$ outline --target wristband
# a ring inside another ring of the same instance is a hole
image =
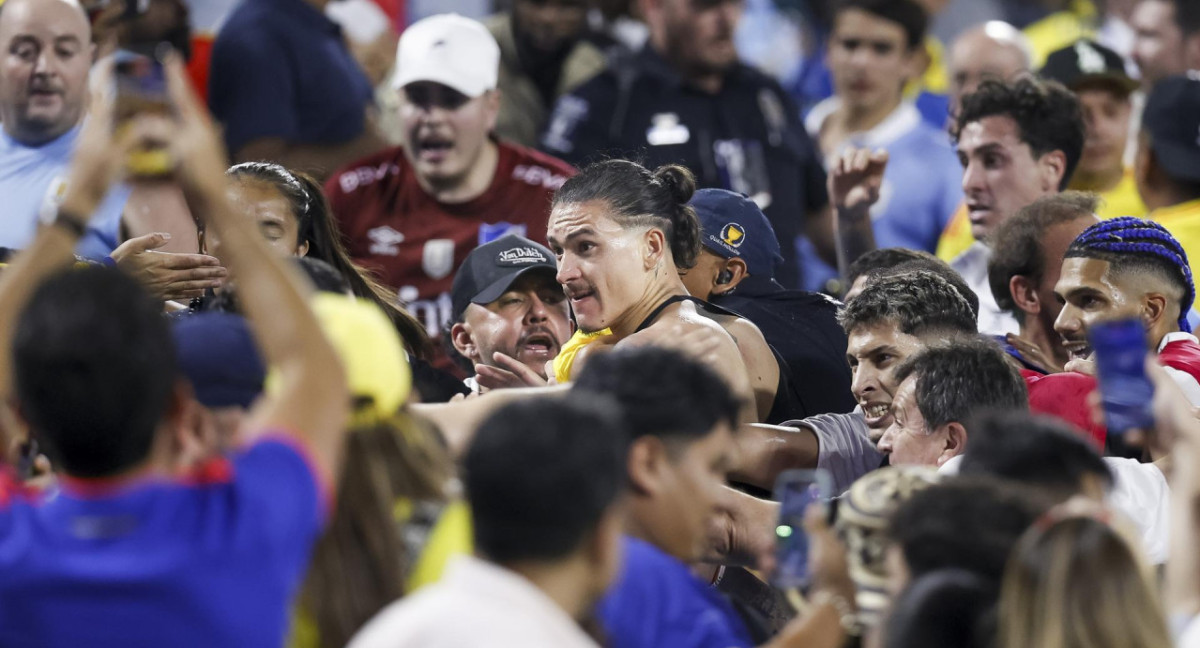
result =
[[[69,232],[77,238],[81,238],[86,234],[87,226],[87,219],[61,207],[51,214],[51,218],[45,219],[44,224],[63,228]]]

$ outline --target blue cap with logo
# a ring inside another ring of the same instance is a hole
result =
[[[750,276],[774,279],[776,268],[783,263],[779,242],[767,217],[755,203],[742,194],[722,189],[700,189],[694,195],[689,204],[696,212],[700,222],[702,243],[706,249],[727,259],[740,258],[745,262]]]

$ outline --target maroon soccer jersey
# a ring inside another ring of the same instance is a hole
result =
[[[473,248],[509,234],[519,234],[544,244],[552,194],[576,171],[567,163],[532,150],[500,141],[498,163],[492,183],[482,195],[466,203],[440,204],[420,187],[413,171],[399,146],[363,159],[334,174],[326,185],[326,191],[354,261],[375,272],[383,283],[395,290],[410,312],[423,322],[432,336],[442,332],[452,316],[450,292],[454,274]]]

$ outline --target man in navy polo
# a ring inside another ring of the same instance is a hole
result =
[[[340,28],[322,13],[330,0],[245,0],[230,16],[214,43],[210,76],[209,103],[213,114],[223,123],[226,147],[235,161],[269,160],[323,177],[347,163],[386,147],[373,124],[373,88],[344,42]]]

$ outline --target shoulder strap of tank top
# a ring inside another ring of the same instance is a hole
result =
[[[634,332],[639,332],[649,327],[661,315],[662,311],[672,304],[686,301],[696,303],[699,307],[707,309],[713,309],[712,305],[698,298],[688,295],[676,295],[667,299],[650,313],[637,328]],[[719,310],[728,313],[728,311]]]

